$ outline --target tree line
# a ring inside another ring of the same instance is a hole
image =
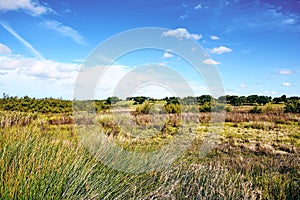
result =
[[[285,111],[287,112],[300,113],[300,97],[296,96],[288,97],[284,95],[272,98],[271,96],[253,95],[246,96],[228,95],[215,98],[209,95],[203,95],[195,97],[185,97],[181,98],[177,97],[166,97],[162,99],[156,99],[144,96],[128,97],[125,99],[128,101],[133,101],[135,105],[143,104],[145,102],[165,101],[167,106],[171,107],[175,105],[201,105],[204,112],[209,111],[210,105],[226,104],[234,106],[239,106],[248,105],[253,106],[264,105],[268,103],[279,104],[285,104]],[[109,109],[113,103],[115,104],[123,100],[115,96],[102,100],[86,100],[82,101],[74,100],[65,100],[61,98],[44,98],[38,99],[27,96],[21,97],[13,96],[3,93],[3,96],[0,100],[0,110],[4,110],[28,112],[55,113],[68,113],[72,112],[74,108],[78,110],[92,110],[97,112]]]

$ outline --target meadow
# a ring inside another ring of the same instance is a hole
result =
[[[188,106],[180,112],[162,112],[163,101],[156,102],[150,101],[145,101],[140,104],[135,104],[129,100],[116,103],[115,112],[108,108],[93,114],[94,119],[107,138],[128,151],[154,151],[171,142],[181,129],[183,136],[193,134],[193,140],[190,145],[173,163],[159,170],[140,173],[133,173],[117,170],[103,164],[95,155],[91,154],[82,141],[80,130],[82,126],[91,124],[86,118],[76,118],[68,108],[66,112],[54,112],[20,111],[12,111],[3,109],[0,114],[0,199],[300,199],[300,114],[296,113],[284,112],[284,104],[273,104],[269,103],[261,106],[239,106],[225,105],[223,114],[224,120],[212,121],[212,117],[222,115],[220,111],[204,112],[199,112],[198,106]],[[206,155],[201,156],[201,147],[213,124],[218,124],[221,128],[213,148],[208,151]],[[69,106],[64,107],[52,104],[59,109],[64,109]],[[104,103],[98,102],[99,107],[104,108]],[[128,116],[133,124],[128,124]],[[176,106],[169,109],[176,110]]]

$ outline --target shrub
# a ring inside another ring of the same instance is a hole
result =
[[[231,112],[232,110],[231,106],[226,106],[225,109],[226,112]]]
[[[220,112],[225,110],[225,105],[220,103],[216,103],[218,102],[212,104],[212,109],[210,109],[214,112]]]
[[[225,109],[225,105],[223,104],[222,104],[215,102],[205,102],[204,104],[199,106],[199,111],[202,112],[220,112],[224,110]]]
[[[148,102],[143,103],[141,106],[140,106],[136,108],[136,112],[139,113],[145,114],[149,114],[151,109],[153,106],[153,104]]]
[[[249,112],[250,113],[262,113],[262,109],[261,108],[260,109],[257,105],[253,107]]]
[[[164,106],[166,112],[172,114],[180,114],[181,112],[181,106],[180,104],[176,104],[170,103],[172,104],[166,104],[165,107]]]
[[[300,100],[290,100],[286,103],[285,104],[285,112],[298,113],[300,113]]]
[[[264,112],[272,112],[274,110],[272,106],[272,104],[273,103],[269,102],[265,105],[264,110]]]
[[[210,102],[205,102],[204,104],[199,106],[199,112],[211,112],[211,109],[212,107]]]

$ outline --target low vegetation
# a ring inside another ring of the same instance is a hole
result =
[[[41,99],[10,97],[1,98],[0,118],[0,199],[300,199],[300,127],[299,100],[287,98],[284,96],[266,103],[257,103],[236,106],[221,98],[214,100],[207,95],[202,98],[168,98],[157,100],[146,98],[130,98],[125,101],[115,98],[98,101],[70,101],[49,98]],[[88,151],[81,141],[79,131],[82,126],[94,123],[83,117],[75,119],[72,113],[72,102],[75,110],[91,113],[97,125],[110,141],[129,151],[153,151],[169,143],[179,134],[193,135],[194,139],[188,149],[172,163],[160,170],[141,173],[126,173],[106,166]],[[201,156],[202,146],[213,125],[218,125],[221,129],[212,149],[205,156]],[[213,116],[218,119],[224,115],[224,121],[213,121]],[[39,109],[38,103],[45,107],[45,111]]]

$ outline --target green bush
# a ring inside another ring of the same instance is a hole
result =
[[[205,102],[204,104],[199,106],[199,112],[220,112],[224,110],[225,110],[225,105],[220,103],[214,102]]]
[[[285,112],[298,113],[300,113],[300,100],[291,100],[287,101],[287,103],[285,103]]]
[[[153,106],[153,104],[148,102],[143,103],[141,106],[140,106],[136,108],[136,112],[139,113],[145,114],[149,114],[151,109]]]
[[[231,112],[232,110],[231,106],[226,106],[225,108],[226,112]]]
[[[175,114],[180,114],[181,112],[181,106],[180,104],[176,104],[170,103],[172,104],[166,104],[164,108],[166,109],[164,110],[168,113]]]
[[[211,109],[212,107],[210,102],[205,102],[204,104],[199,106],[199,112],[211,112]]]
[[[262,113],[262,108],[259,108],[257,105],[253,107],[249,112],[250,113]]]

